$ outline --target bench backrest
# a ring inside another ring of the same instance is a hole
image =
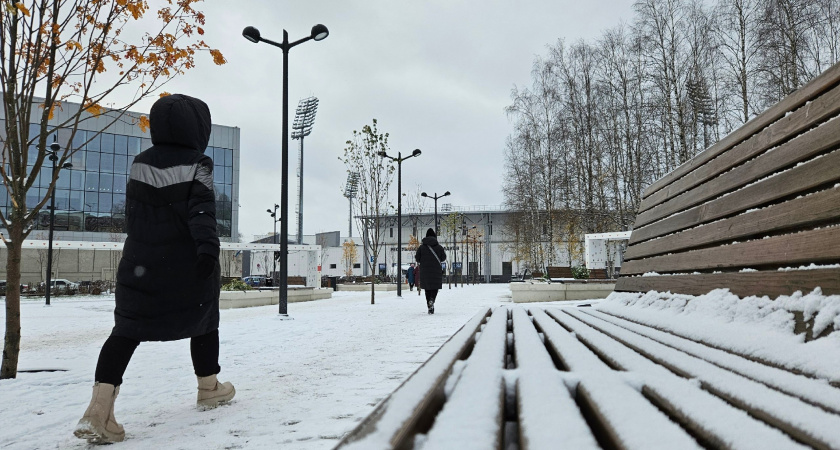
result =
[[[618,291],[666,291],[696,295],[724,286],[737,295],[786,295],[798,290],[808,292],[819,285],[824,294],[840,294],[840,164],[840,120],[831,120],[840,117],[840,64],[835,66],[653,184],[644,192],[616,287]],[[655,276],[671,273],[678,276]]]
[[[574,278],[570,267],[547,266],[546,269],[548,278]]]

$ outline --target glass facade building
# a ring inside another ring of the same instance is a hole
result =
[[[56,186],[54,228],[56,240],[113,241],[116,235],[124,233],[125,221],[126,187],[131,165],[136,155],[152,145],[148,132],[142,132],[138,126],[125,123],[132,122],[130,118],[113,124],[105,122],[107,129],[96,129],[95,125],[101,125],[104,119],[83,121],[73,140],[74,153],[70,161],[72,168],[61,170]],[[238,234],[238,210],[239,128],[213,125],[209,146],[204,153],[214,160],[214,187],[217,203],[217,217],[219,236],[224,241],[235,241]],[[46,196],[51,176],[51,163],[47,158],[42,167],[39,178],[28,193],[27,204],[34,205]],[[35,225],[36,230],[29,237],[39,239],[49,228],[49,207],[42,210]],[[56,139],[57,143],[67,143],[71,130],[58,129]],[[5,214],[10,203],[5,188],[0,195],[0,206]],[[34,146],[29,149],[29,161],[34,161],[38,151]],[[34,124],[30,131],[30,136],[36,136],[39,130]],[[47,142],[54,142],[52,135]]]

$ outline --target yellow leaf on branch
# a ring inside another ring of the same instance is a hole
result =
[[[29,17],[31,16],[30,11],[26,8],[22,2],[17,2],[16,4],[15,2],[15,7],[25,16]]]
[[[146,133],[149,129],[150,124],[149,120],[147,116],[144,115],[139,118],[139,122],[138,125],[140,129],[143,133]]]

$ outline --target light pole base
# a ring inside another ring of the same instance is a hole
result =
[[[294,318],[289,316],[288,314],[278,314],[277,316],[277,320],[281,320],[283,321],[290,320],[294,320]]]

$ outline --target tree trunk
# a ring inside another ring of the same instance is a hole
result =
[[[13,225],[9,231],[11,240],[6,242],[8,250],[7,261],[6,309],[5,338],[2,359],[2,366],[0,366],[0,379],[16,378],[19,358],[21,334],[20,307],[21,251],[23,238],[21,229]]]
[[[375,304],[375,282],[372,280],[375,280],[375,277],[372,277],[371,280],[371,303],[372,305]]]

